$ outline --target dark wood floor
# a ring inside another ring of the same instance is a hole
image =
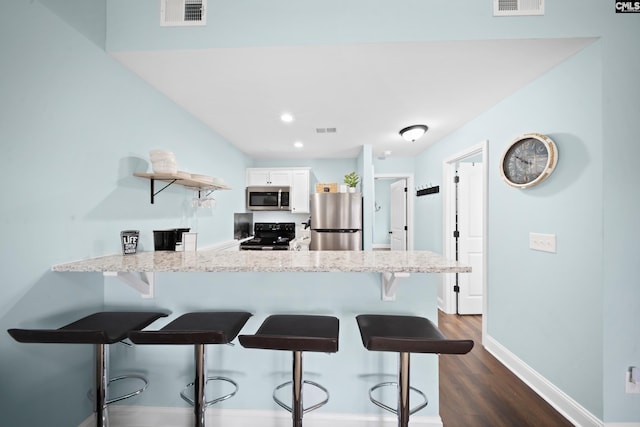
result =
[[[481,316],[464,316],[450,315],[439,312],[439,327],[448,338],[472,338],[475,343],[473,350],[466,355],[441,355],[439,359],[440,367],[440,414],[445,427],[568,427],[573,425],[562,416],[484,349],[481,344]]]

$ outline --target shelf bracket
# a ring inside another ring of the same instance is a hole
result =
[[[105,272],[102,274],[106,277],[115,277],[124,283],[128,285],[140,293],[141,297],[149,299],[154,297],[154,293],[155,273],[151,272],[143,272],[139,273],[127,272]]]
[[[151,204],[154,204],[154,200],[155,196],[173,184],[178,180],[174,179],[162,188],[156,192],[155,191],[154,189],[155,185],[155,179],[151,177],[150,182],[150,192]]]
[[[381,274],[382,286],[382,301],[394,301],[396,292],[399,285],[399,279],[409,277],[411,273],[395,272],[389,273],[385,272]]]

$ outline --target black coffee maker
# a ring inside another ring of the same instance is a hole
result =
[[[154,249],[157,251],[174,251],[179,250],[178,248],[182,246],[182,239],[183,233],[190,231],[190,228],[174,228],[176,229],[158,230],[154,230]]]

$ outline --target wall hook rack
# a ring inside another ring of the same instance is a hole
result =
[[[202,199],[203,198],[207,198],[216,190],[212,189],[210,190],[198,190],[198,198]],[[204,195],[202,194],[205,193]]]
[[[417,190],[416,195],[417,197],[433,194],[439,193],[440,189],[439,186],[431,186],[429,187]]]

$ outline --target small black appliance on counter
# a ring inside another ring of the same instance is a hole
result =
[[[158,230],[154,230],[154,249],[157,251],[176,251],[176,246],[181,246],[183,233],[190,231],[190,228],[174,228],[176,229]]]
[[[252,235],[253,227],[253,213],[234,213],[234,239],[241,240],[248,237]]]
[[[289,244],[291,240],[295,239],[295,223],[267,223],[257,222],[254,226],[254,238],[240,244],[240,250],[289,250]]]

